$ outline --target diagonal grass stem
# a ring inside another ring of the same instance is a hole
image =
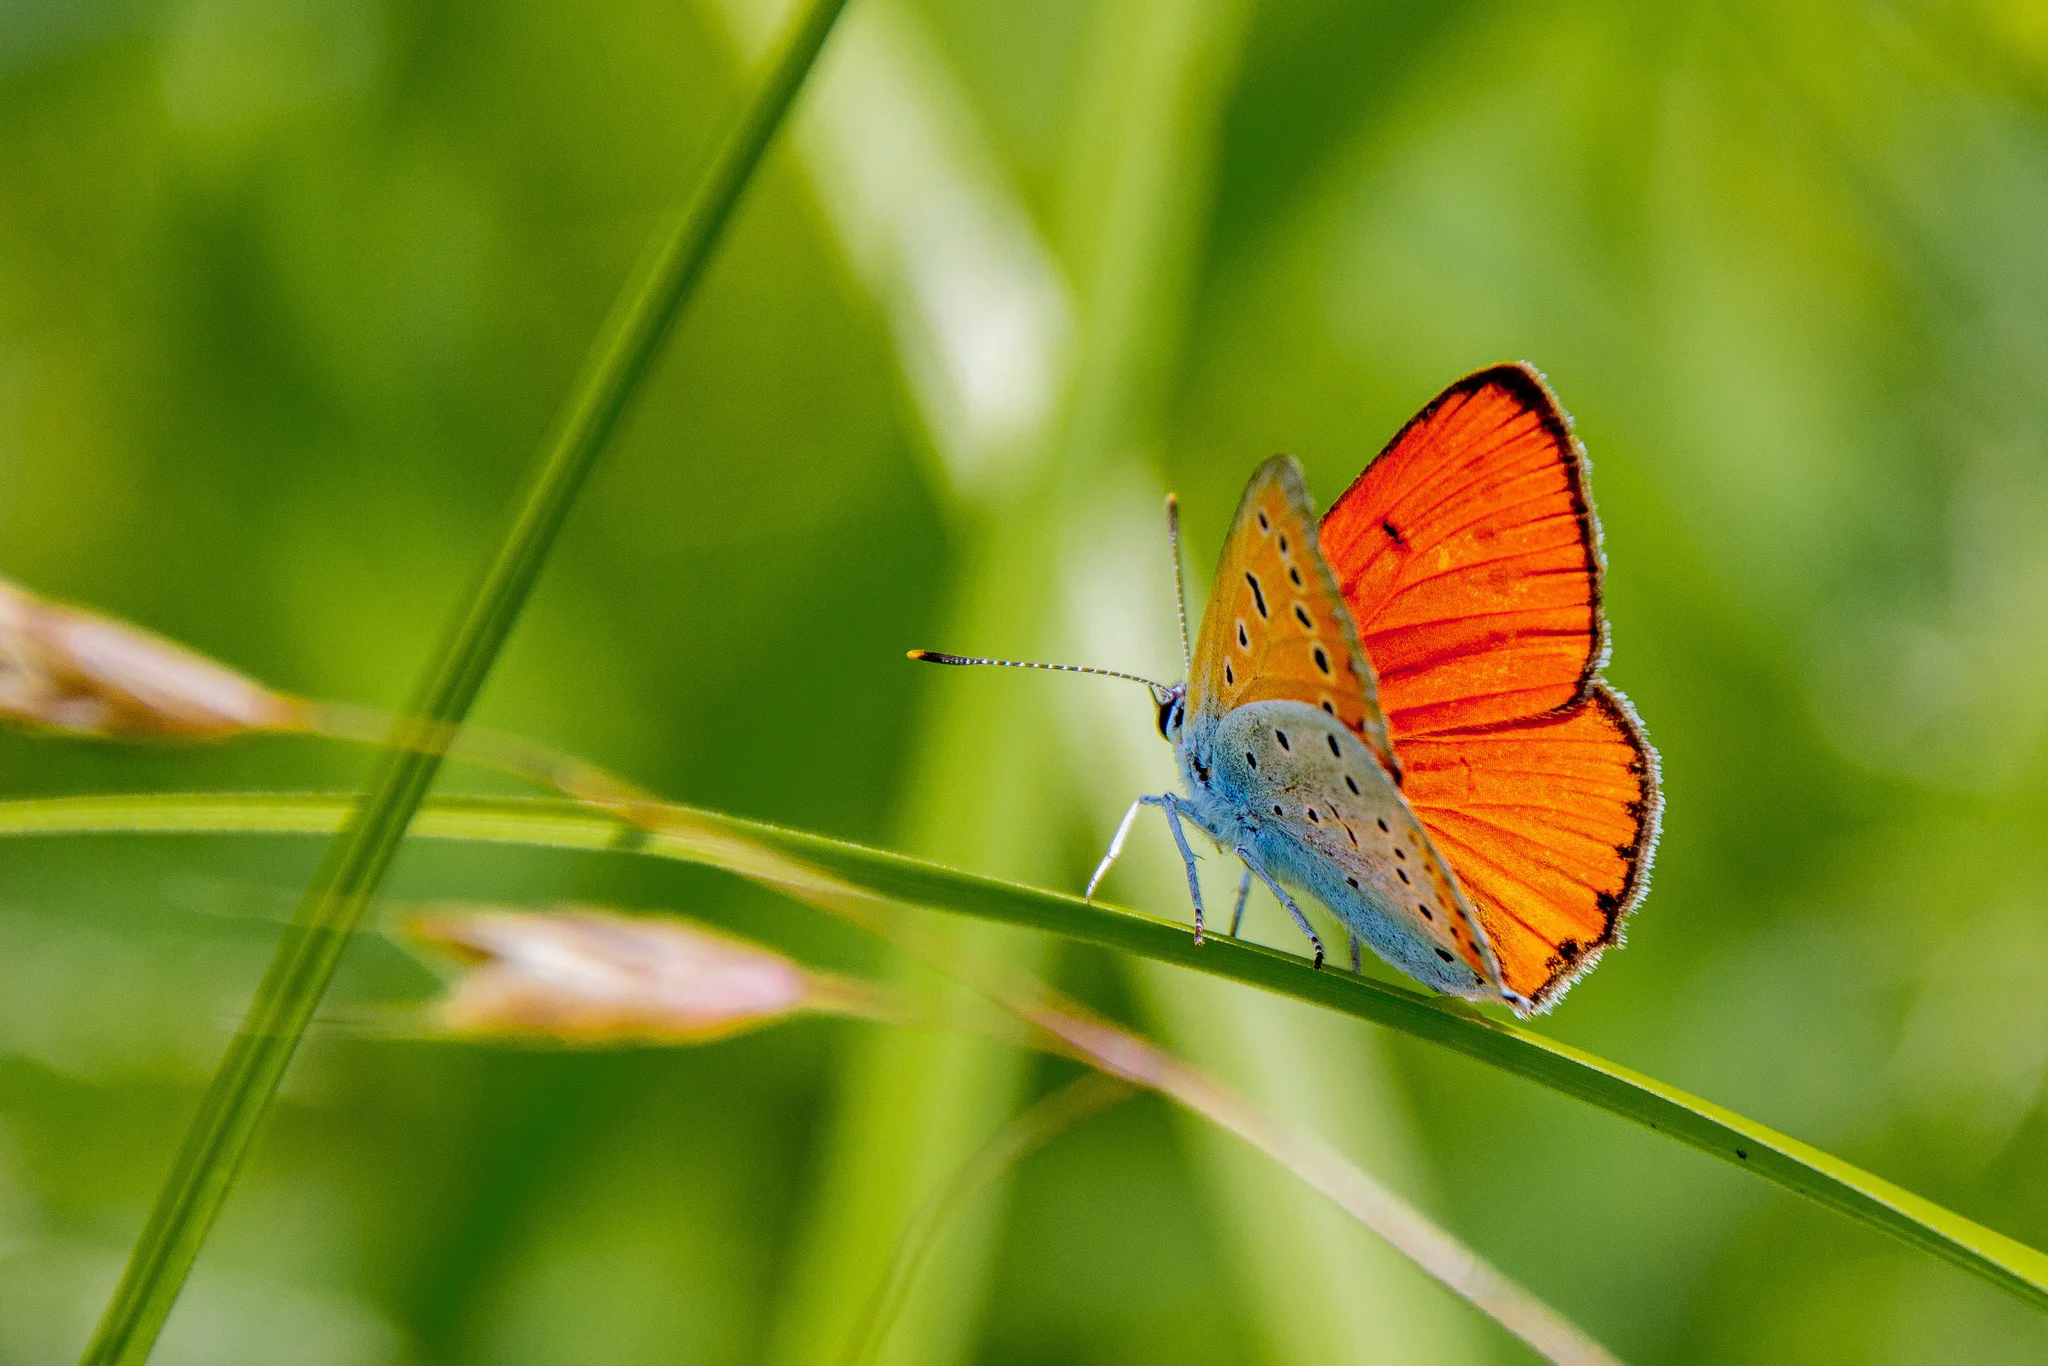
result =
[[[84,1356],[88,1366],[145,1361],[223,1203],[282,1076],[354,930],[438,771],[445,743],[420,744],[411,733],[422,726],[432,735],[464,719],[524,605],[576,497],[642,384],[847,0],[812,0],[799,14],[782,47],[695,191],[658,231],[651,250],[613,310],[552,439],[492,560],[458,612],[415,693],[413,704],[374,769],[366,795],[333,839],[211,1084]]]
[[[639,854],[715,866],[802,897],[851,894],[1017,925],[1191,969],[1350,1014],[1459,1053],[1644,1126],[1943,1258],[2037,1309],[2048,1309],[2048,1255],[1747,1117],[1529,1029],[1398,986],[1335,971],[1315,972],[1299,957],[1220,936],[1197,949],[1183,925],[853,844],[686,807],[639,804],[630,819],[566,801],[446,797],[427,807],[417,833],[425,838]],[[170,794],[0,801],[0,838],[71,833],[326,833],[341,827],[350,811],[347,799],[331,795]]]

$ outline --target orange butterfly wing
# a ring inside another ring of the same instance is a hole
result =
[[[1337,718],[1370,747],[1390,773],[1397,772],[1383,712],[1344,597],[1316,545],[1316,521],[1299,466],[1290,456],[1276,456],[1264,463],[1249,482],[1232,525],[1195,648],[1188,702],[1190,714],[1212,707],[1219,713],[1256,701],[1294,700],[1317,706]]]
[[[1360,647],[1350,610],[1318,545],[1318,527],[1299,463],[1283,454],[1268,459],[1251,477],[1233,520],[1195,646],[1187,702],[1191,718],[1212,710],[1217,716],[1256,702],[1305,702],[1338,719],[1376,755],[1391,781],[1399,777],[1371,666]],[[1472,902],[1460,894],[1450,857],[1415,830],[1423,882],[1407,895],[1426,899],[1443,919],[1417,920],[1418,933],[1437,940],[1443,951],[1460,958],[1481,982],[1498,985],[1503,978]],[[1295,835],[1338,863],[1357,857],[1358,838],[1350,832],[1350,851],[1327,829],[1296,819]],[[1396,839],[1405,838],[1419,815],[1402,810],[1407,829],[1396,826]]]
[[[1585,697],[1602,661],[1604,637],[1599,595],[1599,532],[1585,488],[1583,456],[1560,409],[1533,370],[1499,365],[1455,383],[1404,428],[1333,506],[1322,524],[1323,549],[1353,610],[1363,646],[1379,677],[1382,702],[1395,733],[1414,735],[1529,717],[1560,709]]]
[[[1622,921],[1644,892],[1657,830],[1659,796],[1656,757],[1625,698],[1598,681],[1586,701],[1551,716],[1453,735],[1412,737],[1397,741],[1408,772],[1403,792],[1478,912],[1500,965],[1503,982],[1539,1010],[1547,1008],[1619,938]]]
[[[1563,413],[1539,376],[1525,365],[1501,365],[1452,385],[1407,425],[1333,506],[1322,523],[1322,547],[1351,608],[1380,690],[1407,797],[1481,916],[1508,988],[1546,1009],[1619,937],[1623,920],[1645,891],[1659,815],[1656,757],[1626,701],[1597,679],[1605,653],[1598,526],[1586,488],[1586,461]]]

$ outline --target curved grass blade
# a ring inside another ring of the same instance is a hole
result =
[[[1011,923],[1193,969],[1352,1014],[1460,1053],[1643,1125],[1952,1262],[2036,1308],[2048,1309],[2048,1255],[1771,1128],[1625,1067],[1466,1007],[1385,983],[1334,971],[1314,972],[1302,959],[1219,935],[1197,948],[1183,925],[1057,893],[1011,884],[828,838],[685,807],[643,804],[629,821],[562,801],[447,797],[425,805],[411,833],[429,838],[643,854],[714,866],[800,894],[855,895]],[[352,807],[349,798],[331,795],[222,794],[85,797],[0,802],[0,837],[89,833],[328,833],[339,828]]]
[[[843,1359],[845,1366],[867,1366],[874,1361],[913,1279],[952,1215],[996,1178],[1073,1126],[1137,1093],[1136,1085],[1105,1073],[1091,1071],[1034,1103],[1010,1121],[967,1160],[919,1210],[899,1238],[883,1278],[860,1321]]]
[[[356,924],[380,883],[440,765],[439,748],[408,742],[414,727],[456,724],[466,715],[521,610],[574,500],[645,377],[846,1],[811,0],[693,196],[655,236],[655,247],[609,319],[544,460],[540,462],[493,559],[427,669],[410,709],[373,772],[366,800],[338,830],[208,1091],[83,1359],[92,1366],[145,1361],[224,1200],[258,1126]]]
[[[585,906],[527,911],[460,908],[409,925],[470,964],[427,1017],[439,1016],[443,1036],[587,1046],[693,1043],[786,1018],[803,1008],[843,1009],[907,1022],[906,1000],[875,981],[819,976],[776,952],[671,914],[626,916]],[[806,891],[804,900],[863,925],[1003,1008],[999,1020],[1029,1025],[1025,1045],[1085,1063],[1107,1079],[1149,1088],[1263,1154],[1459,1298],[1559,1366],[1617,1366],[1610,1353],[1335,1149],[1309,1132],[1280,1122],[1218,1080],[1029,978],[983,965],[877,914],[869,900]],[[844,1339],[853,1360],[869,1360],[902,1310],[919,1261],[945,1217],[1021,1155],[1094,1107],[1067,1110],[1085,1088],[1025,1109],[981,1149],[949,1168],[936,1197],[912,1214]],[[934,1017],[942,1029],[967,1022]]]

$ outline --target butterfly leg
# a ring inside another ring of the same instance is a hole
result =
[[[1241,879],[1231,926],[1230,934],[1232,938],[1238,938],[1252,883],[1252,872],[1247,866]]]
[[[1196,859],[1183,832],[1179,803],[1171,793],[1140,798],[1141,804],[1155,804],[1161,806],[1166,814],[1170,830],[1184,862],[1193,906],[1195,944],[1200,945],[1204,937],[1204,910],[1200,888]]]
[[[1154,799],[1142,797],[1133,802],[1121,821],[1105,854],[1090,880],[1084,893],[1084,899],[1092,899],[1097,887],[1121,853],[1125,842],[1135,820],[1142,808]]]
[[[1325,961],[1325,950],[1322,941],[1291,895],[1285,891],[1257,859],[1250,849],[1240,845],[1234,852],[1263,882],[1288,911],[1313,947],[1313,967],[1320,971]]]
[[[1357,933],[1353,932],[1348,934],[1351,970],[1355,975],[1362,973],[1362,945]]]

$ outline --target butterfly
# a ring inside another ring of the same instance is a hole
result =
[[[1069,665],[1021,665],[1130,678],[1151,688],[1160,734],[1173,745],[1185,791],[1142,795],[1127,812],[1089,886],[1091,897],[1144,807],[1160,808],[1187,869],[1197,943],[1204,937],[1204,907],[1188,826],[1243,864],[1230,933],[1237,935],[1253,882],[1263,884],[1298,923],[1320,969],[1324,945],[1290,888],[1322,902],[1346,928],[1354,972],[1364,945],[1414,979],[1460,999],[1501,1001],[1524,1017],[1549,1009],[1621,936],[1624,920],[1646,892],[1661,810],[1657,758],[1630,703],[1599,677],[1607,656],[1599,528],[1587,490],[1587,460],[1555,398],[1534,368],[1512,363],[1479,371],[1450,386],[1405,426],[1319,521],[1296,460],[1277,455],[1253,473],[1227,535],[1208,606],[1191,649],[1181,613],[1186,682],[1169,685],[1114,671]],[[1019,664],[914,650],[911,657],[940,663]],[[1178,591],[1181,579],[1176,511],[1168,501]]]

